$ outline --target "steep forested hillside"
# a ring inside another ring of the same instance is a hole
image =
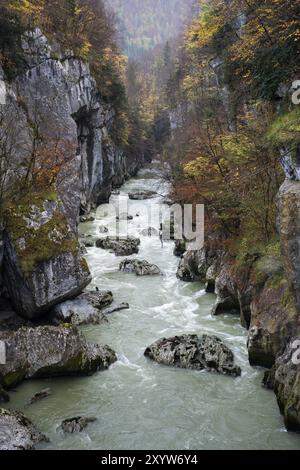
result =
[[[125,41],[126,52],[131,56],[136,56],[144,51],[163,43],[175,36],[182,30],[182,26],[186,21],[190,19],[196,9],[198,4],[197,0],[187,0],[183,1],[179,0],[106,0],[107,4],[118,14]]]
[[[204,200],[208,211],[212,213],[213,225],[217,219],[222,231],[243,238],[245,245],[252,246],[254,241],[268,243],[275,235],[275,197],[283,177],[279,159],[288,157],[293,160],[299,153],[299,110],[291,101],[292,82],[299,76],[299,22],[299,5],[289,1],[273,0],[262,2],[255,0],[248,1],[202,0],[201,13],[189,29],[172,77],[167,84],[169,107],[175,111],[182,110],[184,104],[188,112],[180,117],[184,124],[175,134],[169,154],[174,163],[177,154],[181,174],[176,186],[178,199],[182,202]]]

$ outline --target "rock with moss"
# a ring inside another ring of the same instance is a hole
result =
[[[8,394],[1,386],[0,384],[0,403],[8,403],[10,400],[10,398]]]
[[[49,442],[45,435],[41,433],[27,417],[23,413],[15,411],[0,408],[0,450],[5,451],[28,450],[34,450],[37,444],[44,442]]]
[[[282,414],[283,414],[286,428],[290,431],[300,432],[300,335],[299,335],[290,340],[283,354],[277,358],[272,374],[273,378],[270,382],[270,378],[268,383],[274,390],[276,394],[279,407]]]
[[[22,327],[15,330],[6,329],[0,331],[0,339],[6,343],[9,356],[6,365],[0,365],[0,383],[6,390],[14,387],[26,379],[41,378],[47,378],[63,376],[83,376],[92,374],[100,370],[107,369],[112,363],[116,361],[116,356],[113,350],[106,345],[88,344],[83,335],[79,332],[77,328],[71,325],[65,326],[52,326]]]
[[[145,352],[145,356],[163,365],[194,370],[201,370],[205,369],[211,372],[217,372],[222,374],[236,377],[241,375],[241,369],[234,364],[234,356],[232,352],[219,338],[205,335],[201,337],[194,335],[184,335],[170,338],[164,338],[159,340],[147,348]]]
[[[282,277],[271,277],[266,283],[259,295],[255,297],[251,305],[251,321],[248,338],[248,344],[249,360],[251,365],[271,368],[274,364],[277,356],[283,352],[290,338],[294,335],[300,332],[300,317],[295,306],[293,296],[291,295],[287,281]]]
[[[62,205],[55,191],[46,194],[42,191],[31,190],[18,202],[14,201],[5,209],[5,219],[4,282],[14,307],[18,314],[30,319],[34,319],[44,315],[56,304],[80,294],[85,287],[90,283],[91,277],[88,266],[81,253],[79,244],[69,225]]]

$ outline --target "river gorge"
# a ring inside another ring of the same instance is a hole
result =
[[[206,293],[201,283],[184,283],[175,277],[179,260],[173,255],[174,241],[165,241],[163,249],[157,235],[151,237],[141,236],[141,232],[148,226],[142,211],[136,217],[136,208],[138,204],[149,206],[156,212],[163,199],[159,197],[140,202],[129,201],[129,211],[134,217],[129,223],[130,234],[141,238],[140,250],[137,257],[158,265],[164,276],[139,277],[118,271],[122,259],[107,251],[94,247],[89,248],[86,256],[93,278],[91,289],[112,290],[116,304],[128,302],[131,308],[108,315],[108,323],[80,327],[89,341],[109,345],[117,352],[118,361],[107,370],[86,378],[68,378],[28,381],[22,384],[11,395],[10,407],[24,412],[51,441],[36,447],[42,449],[91,449],[95,450],[148,449],[184,450],[235,449],[300,449],[300,436],[286,431],[278,409],[275,395],[262,387],[263,369],[250,367],[248,358],[247,344],[247,331],[242,327],[238,316],[228,315],[213,317],[211,311],[216,299],[215,295]],[[236,364],[242,368],[242,377],[233,378],[203,371],[199,372],[165,367],[149,361],[144,355],[145,348],[159,338],[184,333],[217,335],[234,352]],[[152,189],[163,195],[168,189],[155,172],[144,169],[121,188],[120,195],[111,196],[111,203],[116,204],[119,198],[127,200],[129,192]],[[99,238],[99,227],[105,225],[110,229],[115,225],[115,218],[109,212],[111,206],[104,204],[98,208],[94,221],[80,225],[81,236]],[[60,427],[62,420],[80,415],[96,417],[96,421],[81,433],[64,434]],[[31,396],[49,386],[52,391],[52,396],[25,408]]]

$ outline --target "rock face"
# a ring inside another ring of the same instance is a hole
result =
[[[109,136],[115,117],[115,112],[109,104],[103,102],[87,64],[72,56],[72,52],[65,53],[55,44],[51,44],[38,29],[24,37],[23,43],[26,65],[23,73],[6,86],[5,104],[2,108],[7,119],[14,124],[14,154],[10,175],[26,173],[32,145],[32,124],[36,121],[44,142],[54,142],[64,156],[57,178],[51,187],[44,183],[38,191],[37,186],[20,201],[16,201],[9,206],[4,221],[5,228],[4,247],[0,236],[0,264],[4,254],[5,286],[19,314],[31,319],[44,315],[55,305],[79,294],[90,281],[90,275],[87,265],[82,259],[77,241],[80,212],[87,213],[99,204],[108,201],[113,187],[119,186],[131,175],[135,174],[142,163],[142,158],[128,157],[116,147]],[[82,222],[93,220],[88,216],[83,216]],[[36,166],[43,168],[43,163],[36,162]],[[7,184],[14,184],[13,176]],[[0,66],[1,79],[3,74]]]
[[[40,433],[30,420],[25,417],[22,413],[10,410],[0,409],[0,450],[4,451],[27,450],[34,450],[37,443],[48,442],[47,437]]]
[[[116,361],[116,355],[108,346],[87,344],[87,342],[78,330],[72,326],[68,327],[41,326],[36,328],[24,327],[20,328],[15,331],[7,330],[0,331],[0,340],[5,341],[9,355],[9,359],[6,365],[0,365],[0,383],[5,389],[9,389],[17,385],[25,379],[57,377],[64,376],[89,375],[97,371],[108,368],[112,363]]]
[[[274,365],[277,356],[283,352],[288,343],[289,339],[300,331],[300,316],[297,311],[288,287],[288,283],[285,279],[271,278],[265,285],[260,294],[255,297],[251,305],[251,321],[248,339],[248,347],[250,364],[270,368]]]
[[[128,256],[139,253],[140,240],[134,237],[121,238],[117,237],[107,237],[100,239],[96,242],[96,246],[105,250],[108,250],[112,252],[117,256]]]
[[[300,432],[300,341],[299,336],[292,339],[289,343],[283,355],[277,358],[276,363],[272,371],[268,375],[266,382],[269,387],[274,388],[277,398],[280,410],[284,417],[286,428],[290,431]]]
[[[281,244],[281,248],[284,262],[285,272],[291,292],[295,300],[296,308],[300,311],[300,181],[290,181],[286,180],[279,192],[277,201],[278,205],[278,229],[280,234]]]
[[[112,304],[113,300],[113,296],[111,292],[107,291],[102,292],[87,292],[82,294],[73,300],[65,302],[56,306],[54,310],[50,315],[50,319],[57,324],[64,323],[70,323],[76,326],[91,324],[99,324],[106,320],[105,315],[101,312],[104,308]]]
[[[160,275],[161,271],[157,265],[151,264],[144,260],[131,259],[127,259],[123,261],[122,261],[119,268],[121,272],[130,273],[134,273],[138,276],[149,276]]]
[[[220,254],[218,252],[212,251],[205,246],[202,250],[196,251],[189,251],[184,254],[180,262],[177,273],[177,277],[181,280],[187,282],[201,281],[201,282],[205,283],[206,279],[206,274],[208,270],[212,265],[215,261],[221,258]]]
[[[217,294],[216,303],[212,311],[212,315],[229,314],[239,315],[243,326],[249,329],[248,346],[250,364],[255,366],[272,367],[278,354],[282,354],[290,338],[300,333],[300,317],[297,310],[286,279],[280,254],[276,253],[267,255],[254,251],[246,256],[242,262],[224,254],[222,250],[214,251],[206,247],[198,252],[187,252],[181,261],[179,269],[179,276],[191,281],[196,279],[206,283],[206,290]]]
[[[177,337],[160,339],[145,350],[145,356],[161,364],[181,368],[197,370],[201,370],[205,369],[209,371],[214,371],[222,374],[236,377],[241,375],[241,369],[234,365],[234,356],[231,350],[216,337],[205,336],[199,337],[195,335],[185,335]]]

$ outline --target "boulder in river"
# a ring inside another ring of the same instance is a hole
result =
[[[50,194],[32,192],[25,195],[20,204],[12,203],[10,207],[6,209],[4,239],[3,277],[4,283],[15,310],[19,315],[29,319],[35,319],[47,314],[56,304],[80,294],[91,281],[91,275],[87,264],[82,255],[80,245],[77,239],[77,234],[72,231],[70,224],[64,213],[64,209],[58,195],[54,192]]]
[[[99,233],[101,234],[105,234],[109,232],[109,230],[106,226],[102,225],[99,227]]]
[[[10,359],[5,365],[0,365],[0,383],[6,390],[14,387],[26,379],[45,378],[49,378],[63,376],[81,376],[90,375],[100,370],[106,369],[117,360],[115,352],[109,346],[93,344],[88,344],[86,340],[75,326],[52,326],[22,327],[15,330],[6,329],[0,331],[0,340],[5,342]]]
[[[143,190],[145,191],[141,191],[133,192],[129,193],[129,199],[132,200],[141,200],[139,201],[150,199],[157,197],[157,192],[148,190]]]
[[[119,237],[108,237],[100,239],[96,242],[96,246],[103,249],[108,250],[112,252],[117,256],[129,256],[133,254],[137,254],[139,251],[140,240],[138,238],[132,237],[123,238]]]
[[[35,394],[33,396],[30,400],[28,404],[28,406],[33,405],[33,404],[42,400],[46,398],[47,398],[52,395],[52,391],[50,388],[46,388],[39,392],[38,392]]]
[[[106,321],[106,318],[102,312],[102,309],[110,305],[113,301],[113,294],[109,291],[92,291],[83,293],[74,300],[67,301],[56,306],[50,316],[51,321],[56,324],[65,323],[70,323],[77,326],[91,324],[99,324],[104,321]]]
[[[131,259],[127,259],[123,261],[122,261],[119,268],[121,272],[130,273],[134,273],[138,276],[147,276],[160,275],[161,271],[159,267],[153,264],[151,264],[147,261],[145,260]]]
[[[48,442],[46,436],[42,434],[24,414],[20,412],[0,408],[0,450],[8,451],[23,450],[34,450],[36,444],[43,442]]]
[[[133,220],[133,216],[126,213],[122,213],[117,216],[116,215],[116,220],[119,221],[131,221]]]
[[[76,418],[67,419],[63,421],[61,426],[63,431],[70,434],[81,432],[91,423],[92,423],[98,420],[97,419],[93,417],[74,417]]]
[[[214,371],[222,374],[236,377],[241,375],[241,369],[234,364],[234,356],[232,351],[217,337],[204,335],[200,337],[196,335],[185,335],[169,338],[164,338],[159,340],[146,349],[145,356],[155,361],[160,364],[181,368],[196,370],[203,370]]]

